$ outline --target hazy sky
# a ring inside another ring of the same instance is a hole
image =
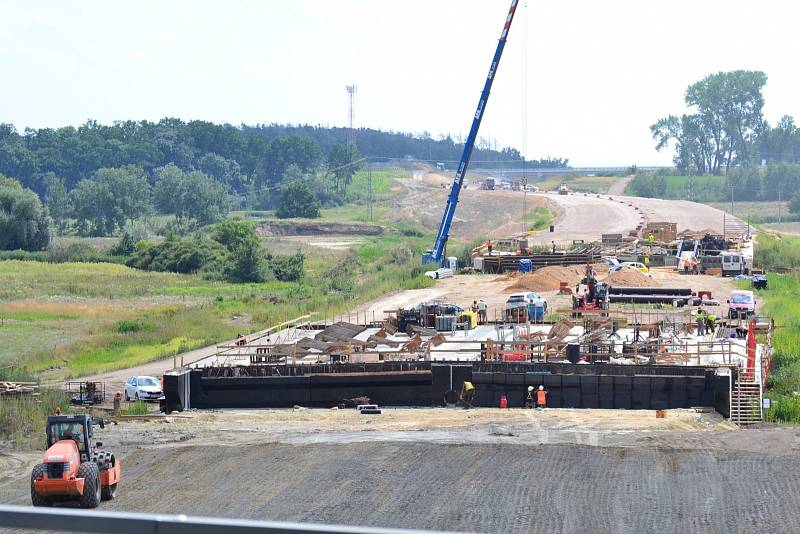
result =
[[[356,125],[410,132],[466,134],[511,0],[384,0],[66,1],[0,0],[0,122],[11,122],[19,128],[77,125],[90,118],[106,123],[125,118],[156,120],[165,116],[232,123],[304,123],[341,126],[347,123],[347,83],[357,83]],[[682,111],[685,86],[717,70],[760,69],[767,73],[765,116],[773,123],[785,113],[800,119],[800,39],[796,36],[800,12],[797,2],[770,0],[577,1],[521,1],[480,134],[504,146],[523,147],[523,42],[527,34],[527,156],[567,156],[573,165],[670,164],[672,154],[655,152],[648,128],[657,118]]]

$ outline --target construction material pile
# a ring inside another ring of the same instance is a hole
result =
[[[622,270],[609,274],[604,281],[611,286],[640,287],[657,287],[661,285],[652,278],[636,269],[622,269]]]
[[[32,382],[26,382],[22,383],[16,382],[0,382],[0,397],[28,395],[33,394],[35,390],[38,386]]]
[[[515,281],[503,291],[509,293],[532,291],[536,292],[557,291],[563,281],[571,286],[578,284],[585,275],[585,267],[577,265],[575,266],[550,266],[541,268],[531,273],[515,273],[504,278],[507,280],[511,280]]]

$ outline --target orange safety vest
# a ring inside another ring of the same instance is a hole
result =
[[[547,392],[543,390],[538,390],[536,393],[537,400],[537,404],[544,405],[546,405],[546,396]]]

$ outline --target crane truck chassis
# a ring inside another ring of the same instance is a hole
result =
[[[77,501],[82,508],[96,508],[102,500],[110,500],[114,498],[121,475],[120,462],[112,452],[99,449],[103,443],[92,443],[92,418],[87,415],[56,415],[48,417],[46,431],[48,448],[43,457],[43,462],[33,468],[31,476],[31,497],[33,506],[51,506],[57,502]],[[97,424],[103,427],[104,423],[100,420]]]

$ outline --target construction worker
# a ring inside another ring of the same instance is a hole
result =
[[[525,402],[525,408],[531,409],[535,407],[535,402],[533,398],[534,387],[532,386],[528,386],[527,391],[527,396]]]
[[[477,303],[478,314],[478,318],[479,324],[485,324],[487,320],[487,306],[484,300],[482,299]]]
[[[551,241],[552,249],[552,254],[555,254],[556,252],[556,245],[554,241]]]
[[[542,409],[546,407],[546,400],[547,392],[542,384],[540,385],[536,394],[536,405],[538,409]]]
[[[708,314],[706,320],[706,329],[707,333],[713,334],[715,330],[716,323],[717,317],[715,314]]]
[[[116,418],[120,415],[121,409],[122,394],[119,392],[117,392],[114,397],[113,402],[113,413]],[[162,392],[163,390],[163,383],[162,385]],[[163,377],[162,380],[163,382]]]
[[[649,268],[650,260],[649,256],[645,256],[644,259],[644,263],[645,267],[649,272]]]
[[[704,311],[700,308],[698,308],[695,313],[695,316],[697,328],[697,336],[705,336],[705,315]]]
[[[651,232],[650,232],[647,237],[648,242],[652,245],[655,241],[655,237],[653,233]]]
[[[472,407],[472,401],[474,397],[475,392],[475,388],[472,382],[466,381],[463,384],[461,393],[460,398],[464,405],[464,409],[468,409]]]
[[[491,255],[493,247],[493,243],[491,239],[489,239],[486,244],[489,256],[490,255]]]
[[[472,312],[477,313],[478,311],[478,305],[477,300],[474,300],[473,303],[470,308]]]

